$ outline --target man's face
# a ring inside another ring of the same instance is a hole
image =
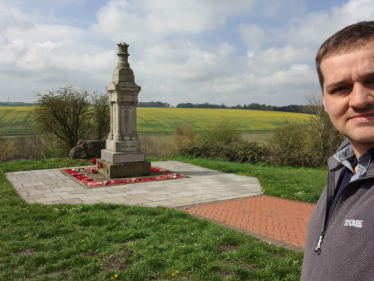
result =
[[[329,115],[332,122],[339,132],[349,138],[354,149],[361,154],[369,148],[374,146],[374,44],[370,44],[360,49],[344,54],[330,57],[322,61],[320,66],[324,78],[323,91],[323,101],[325,110]]]

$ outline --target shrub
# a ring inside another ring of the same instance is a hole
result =
[[[329,157],[333,155],[345,137],[337,131],[330,120],[329,115],[325,112],[321,99],[315,95],[309,97],[309,110],[313,113],[307,123],[303,124],[295,124],[287,122],[283,125],[276,128],[269,142],[270,149],[272,150],[270,162],[285,165],[308,166],[316,167],[321,166],[325,166]]]
[[[108,103],[109,101],[108,94],[94,92],[91,96],[92,114],[92,121],[93,139],[101,140],[109,133],[110,129],[110,108]]]
[[[308,98],[310,110],[313,113],[310,118],[309,123],[308,131],[311,139],[312,139],[312,148],[314,152],[323,163],[320,165],[326,164],[327,158],[333,155],[344,139],[346,137],[339,133],[332,123],[327,113],[325,112],[321,97],[316,95],[309,96]]]
[[[178,147],[180,155],[191,155],[196,157],[219,158],[229,161],[240,162],[250,162],[255,163],[263,161],[266,161],[268,154],[268,148],[254,141],[242,141],[242,135],[239,129],[239,124],[233,123],[226,120],[223,121],[206,126],[203,131],[197,134],[195,138],[193,134],[187,129],[182,130],[180,129],[176,130],[176,135],[178,131],[189,132],[183,134],[187,140],[184,145]]]
[[[175,128],[174,135],[174,142],[177,148],[180,148],[185,147],[191,144],[193,141],[196,135],[196,133],[191,126],[178,126]]]
[[[306,124],[298,124],[285,122],[287,123],[276,128],[273,133],[272,137],[269,142],[269,149],[272,151],[271,156],[268,160],[269,162],[284,165],[309,166],[314,166],[319,164],[319,159],[316,159],[315,155],[313,155],[313,149],[312,144],[307,126]]]
[[[38,94],[37,104],[34,110],[34,120],[37,124],[37,130],[43,134],[53,134],[68,146],[70,149],[74,147],[80,139],[85,139],[90,129],[90,115],[88,97],[89,94],[85,91],[76,90],[71,87],[65,87],[55,91],[50,91],[45,95]]]
[[[0,138],[0,159],[6,159],[4,158],[12,157],[18,154],[18,152],[14,142],[9,141],[3,138]]]
[[[42,136],[34,135],[36,136],[26,137],[18,137],[15,143],[19,154],[21,157],[31,159],[42,159],[44,155],[43,154],[43,148],[47,146],[46,140],[41,137]]]
[[[239,129],[239,124],[231,122],[227,120],[223,120],[223,121],[207,125],[202,132],[198,133],[196,137],[196,142],[207,145],[229,145],[236,142],[240,141],[242,138],[241,133]]]
[[[219,144],[211,145],[206,143],[200,144],[194,144],[180,149],[179,153],[183,155],[191,155],[196,157],[215,158],[221,158],[228,161],[239,162],[252,162],[250,163],[264,162],[268,159],[269,151],[266,146],[261,145],[255,141],[241,141],[230,145],[223,145]]]
[[[174,149],[175,145],[172,136],[157,135],[143,134],[139,134],[139,139],[141,142],[141,150],[145,153],[147,157],[166,157],[170,156],[175,153]]]

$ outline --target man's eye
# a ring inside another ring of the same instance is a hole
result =
[[[335,93],[340,92],[349,88],[345,87],[339,87],[337,88],[332,90],[331,93]]]

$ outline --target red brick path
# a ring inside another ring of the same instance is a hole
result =
[[[263,195],[241,199],[198,206],[186,209],[188,212],[236,227],[290,244],[300,247],[305,247],[307,224],[310,216],[315,206],[314,204],[305,203]]]

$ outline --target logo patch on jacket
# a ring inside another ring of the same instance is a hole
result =
[[[346,219],[344,225],[345,226],[351,226],[353,227],[362,228],[362,224],[363,220],[362,220]]]

